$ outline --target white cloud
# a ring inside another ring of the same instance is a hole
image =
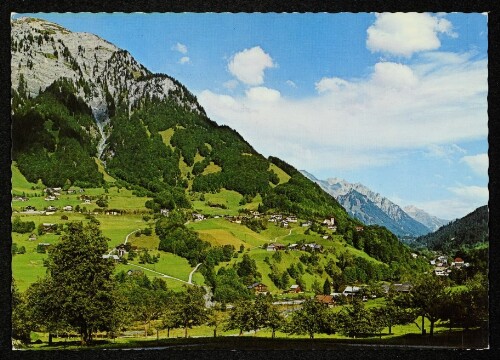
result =
[[[416,52],[438,49],[441,45],[438,34],[445,34],[451,37],[457,37],[457,34],[453,32],[453,27],[450,21],[440,16],[434,16],[424,13],[384,13],[376,15],[376,20],[374,24],[368,28],[367,33],[368,36],[366,42],[367,48],[373,52],[381,52],[394,55],[409,57]]]
[[[179,43],[178,43],[172,47],[172,51],[173,50],[177,51],[183,54],[187,54],[188,50],[186,45]]]
[[[223,83],[223,87],[228,89],[230,90],[234,90],[238,85],[239,84],[237,80],[233,79],[230,80]]]
[[[397,63],[387,62],[380,62],[375,65],[372,80],[375,84],[382,87],[397,88],[399,89],[409,87],[414,87],[418,82],[418,78],[413,72],[411,68],[405,65]]]
[[[240,81],[248,85],[254,86],[263,84],[264,80],[264,70],[268,68],[272,68],[276,66],[269,54],[265,53],[261,47],[257,46],[250,49],[246,49],[235,54],[230,60],[228,66],[229,71]]]
[[[274,89],[272,89],[265,87],[252,87],[246,91],[246,96],[247,94],[248,99],[255,101],[262,102],[262,101],[269,102],[274,102],[280,99],[280,92]]]
[[[293,88],[297,88],[297,85],[291,80],[287,80],[286,83],[287,85]]]
[[[347,81],[336,77],[332,77],[334,78],[322,78],[319,82],[315,83],[315,87],[319,94],[320,93],[331,91],[339,91],[346,88],[349,84]]]
[[[427,149],[426,155],[432,157],[445,159],[451,161],[454,155],[461,154],[465,154],[467,151],[456,144],[444,145],[430,144]]]
[[[487,116],[487,60],[473,60],[465,56],[454,56],[443,53],[436,57],[419,56],[420,63],[411,66],[385,62],[376,64],[372,73],[362,79],[323,78],[316,83],[317,95],[301,99],[291,99],[279,95],[278,91],[263,87],[250,88],[244,95],[231,96],[205,91],[198,96],[200,103],[214,120],[237,129],[257,150],[265,155],[274,155],[289,160],[294,166],[311,170],[329,168],[333,170],[352,169],[385,165],[398,159],[403,152],[413,149],[423,150],[435,156],[451,154],[463,157],[463,149],[455,145],[463,141],[482,139],[488,135]]]
[[[182,57],[179,61],[180,64],[185,64],[190,62],[190,58],[186,56]]]
[[[461,198],[465,200],[474,201],[478,201],[483,204],[487,202],[489,197],[489,192],[487,187],[473,186],[467,186],[462,185],[454,187],[450,187],[449,190]]]
[[[487,152],[482,154],[475,155],[469,156],[464,156],[461,160],[461,161],[466,163],[476,174],[487,177],[488,175],[489,160]]]

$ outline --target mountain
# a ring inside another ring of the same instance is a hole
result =
[[[127,52],[92,34],[72,32],[56,24],[32,18],[21,18],[11,21],[12,133],[13,143],[12,156],[22,174],[31,182],[52,186],[109,187],[104,175],[111,175],[115,185],[133,190],[134,195],[151,197],[144,205],[157,213],[162,208],[192,209],[192,202],[205,194],[231,190],[239,194],[241,206],[256,200],[260,212],[283,213],[318,222],[334,216],[338,234],[354,246],[380,261],[407,264],[411,257],[409,251],[386,229],[374,226],[355,233],[362,223],[350,217],[337,201],[287,163],[275,157],[265,158],[234,130],[210,120],[194,95],[178,81],[165,74],[153,74]]]
[[[431,231],[435,231],[440,228],[440,227],[449,223],[449,220],[445,220],[431,215],[420,209],[412,205],[404,206],[403,210],[411,217],[415,220],[421,223],[431,230]]]
[[[450,222],[436,231],[432,233],[420,237],[415,240],[415,244],[423,246],[433,250],[439,250],[447,254],[462,248],[468,249],[473,248],[480,244],[489,242],[489,231],[488,227],[489,215],[488,207],[486,205],[478,208],[464,217]]]
[[[337,199],[342,206],[346,209],[348,213],[366,224],[377,224],[385,227],[398,236],[402,237],[423,235],[428,233],[432,230],[422,223],[411,217],[397,205],[379,194],[374,192],[362,184],[356,183],[350,183],[342,179],[332,178],[325,180],[319,180],[311,174],[306,171],[301,172],[311,180],[319,184],[322,189]]]

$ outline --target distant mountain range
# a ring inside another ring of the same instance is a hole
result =
[[[441,226],[448,223],[448,220],[444,220],[428,214],[424,211],[413,206],[408,206],[404,209],[392,202],[388,199],[359,183],[350,183],[342,179],[336,178],[332,178],[325,180],[320,180],[306,171],[302,170],[302,174],[318,184],[322,189],[334,197],[345,208],[348,213],[366,224],[378,224],[387,228],[399,237],[415,237],[427,234],[436,230]]]

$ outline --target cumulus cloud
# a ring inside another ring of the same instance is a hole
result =
[[[488,176],[489,159],[487,153],[482,154],[467,156],[462,157],[461,161],[466,163],[474,172],[475,173],[482,176]]]
[[[441,151],[445,155],[451,151],[462,157],[463,153],[451,144],[484,138],[488,134],[487,117],[487,59],[474,60],[466,56],[458,57],[443,55],[436,57],[419,57],[420,61],[413,65],[382,62],[375,65],[371,74],[362,79],[322,78],[316,82],[317,95],[299,99],[290,99],[280,95],[278,91],[261,86],[249,88],[243,95],[230,96],[204,90],[197,98],[213,120],[237,129],[256,149],[266,155],[275,155],[291,161],[294,166],[312,171],[326,168],[342,170],[384,165],[397,160],[399,154],[412,149],[425,149],[437,156]],[[448,61],[452,59],[462,58],[460,61]]]
[[[440,16],[434,16],[424,13],[384,13],[376,15],[376,20],[374,24],[368,28],[366,44],[369,50],[373,52],[381,52],[394,55],[409,57],[416,52],[438,49],[441,45],[438,35],[445,34],[451,37],[457,37],[457,35],[453,30],[453,26],[450,21]]]
[[[250,49],[246,49],[235,54],[230,60],[228,66],[230,73],[243,83],[253,86],[264,84],[264,71],[268,68],[272,68],[276,66],[272,58],[260,47],[257,46]]]
[[[172,47],[172,51],[173,50],[180,52],[182,54],[187,54],[188,50],[186,45],[179,43],[178,43]]]
[[[280,92],[274,89],[272,89],[265,87],[252,87],[246,91],[246,96],[247,94],[248,99],[260,102],[264,101],[267,102],[273,102],[279,100],[280,96]]]
[[[190,58],[186,56],[182,57],[179,61],[180,64],[185,64],[190,62]]]
[[[374,70],[372,77],[372,81],[378,86],[383,87],[397,88],[399,89],[409,87],[414,87],[418,83],[418,79],[410,67],[402,64],[390,62],[380,62],[375,65]]]
[[[233,79],[230,80],[223,83],[223,87],[228,89],[230,90],[234,90],[238,85],[239,84],[237,80]]]

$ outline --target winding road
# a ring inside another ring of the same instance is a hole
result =
[[[187,283],[186,281],[154,270],[148,268],[143,266],[131,263],[128,263],[128,265],[134,266],[153,273],[160,275],[165,278],[168,278],[174,280],[179,281],[183,283],[192,285],[192,277],[193,275],[196,271],[202,264],[201,263],[197,264],[195,268],[190,272],[189,277]],[[128,234],[125,238],[124,244],[128,243],[129,236],[136,232],[140,230],[141,229],[136,229]],[[111,250],[109,254],[111,254],[116,248],[112,250]]]

